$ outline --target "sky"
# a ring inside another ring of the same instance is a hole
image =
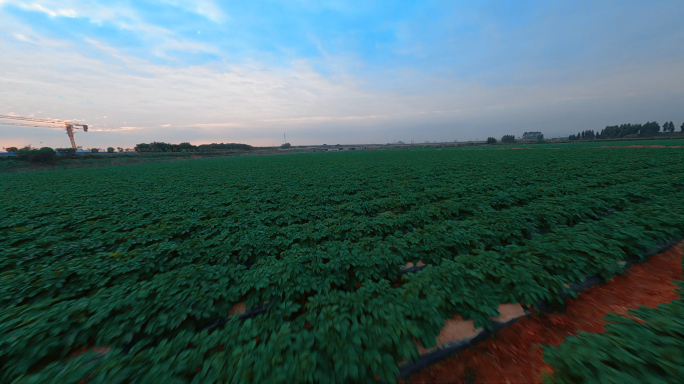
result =
[[[291,145],[483,140],[508,134],[520,136],[527,131],[540,131],[550,138],[615,124],[674,121],[678,129],[684,120],[684,6],[683,0],[550,1],[375,1],[251,0],[247,1],[191,0],[0,0],[0,114],[72,121],[90,125],[89,133],[78,131],[75,142],[84,148],[128,147],[153,141],[202,143],[237,142],[260,146],[282,145],[284,133]],[[32,145],[64,148],[70,144],[63,129],[0,125],[0,147]]]

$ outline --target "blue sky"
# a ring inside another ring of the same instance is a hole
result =
[[[0,113],[83,121],[93,126],[92,132],[79,134],[76,142],[85,147],[129,146],[148,141],[244,142],[256,145],[279,145],[284,131],[293,144],[468,140],[539,130],[551,137],[618,123],[674,120],[678,128],[684,118],[684,22],[684,3],[680,1],[268,1],[157,0],[141,1],[40,0],[30,1],[0,0]],[[0,126],[0,146],[35,144],[62,147],[66,140],[62,132],[37,128]]]

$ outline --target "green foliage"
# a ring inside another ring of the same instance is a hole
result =
[[[98,153],[99,151],[99,149],[97,148],[92,148],[91,151],[91,153]]]
[[[540,132],[525,132],[522,137],[523,140],[542,140],[544,139],[544,135]]]
[[[656,122],[647,122],[647,123],[643,125],[639,133],[639,136],[653,136],[657,135],[660,131],[660,125]]]
[[[59,152],[62,156],[69,157],[74,157],[76,154],[76,149],[72,148],[57,148],[56,151]]]
[[[622,139],[612,140],[590,141],[565,143],[557,142],[552,143],[554,148],[573,149],[585,148],[612,147],[646,146],[658,146],[673,147],[684,146],[684,138],[660,138],[656,139],[650,138],[644,139],[632,139],[626,140]],[[679,156],[679,154],[675,154],[675,156]]]
[[[149,144],[143,143],[135,145],[135,151],[138,152],[207,152],[216,151],[237,150],[248,151],[253,150],[251,146],[246,144],[228,143],[227,144],[221,143],[205,144],[198,146],[190,145],[192,144],[186,142],[179,144],[173,144],[161,142],[153,142]]]
[[[606,126],[597,136],[597,138],[605,139],[612,138],[621,138],[634,135],[644,137],[656,136],[660,131],[660,125],[656,122],[648,122],[644,124],[624,124],[612,126]],[[664,130],[669,130],[669,124],[666,123],[668,127]]]
[[[507,143],[511,143],[515,142],[515,137],[512,135],[504,135],[501,140],[502,142]]]
[[[662,304],[655,309],[644,307],[634,310],[629,310],[629,314],[643,321],[642,322],[615,314],[606,315],[606,332],[599,334],[578,331],[578,336],[569,336],[558,348],[551,346],[544,346],[544,360],[555,368],[554,376],[545,378],[547,383],[635,383],[684,383],[684,305],[681,298],[670,303]],[[684,295],[683,284],[679,281],[679,293]]]
[[[599,135],[595,134],[593,130],[586,130],[581,132],[576,135],[571,135],[569,136],[569,140],[594,140],[592,139],[598,138]]]
[[[55,151],[51,148],[47,147],[43,147],[39,149],[23,149],[18,151],[17,160],[29,162],[34,163],[51,163],[56,161],[56,155]]]
[[[684,234],[684,167],[668,159],[681,155],[681,149],[602,150],[578,148],[571,150],[477,151],[445,150],[368,151],[213,159],[0,175],[0,308],[0,382],[76,382],[92,374],[91,382],[371,382],[377,377],[394,383],[400,361],[416,359],[418,352],[413,340],[432,347],[445,320],[458,313],[487,328],[500,303],[536,304],[540,299],[559,301],[567,283],[579,283],[588,275],[610,276],[623,272],[618,261],[642,257],[655,245]],[[226,318],[236,302],[253,308],[269,301],[265,314],[240,322],[236,316],[221,328],[200,331],[209,321]],[[428,266],[415,274],[400,275],[400,266],[421,260]],[[72,359],[75,349],[111,346],[112,350],[103,355],[92,351]]]
[[[663,132],[674,132],[675,128],[675,126],[673,122],[671,121],[663,124]]]
[[[488,144],[494,144],[498,141],[493,137],[489,137],[486,142]]]
[[[112,147],[108,147],[107,150],[108,153],[114,153],[115,151],[116,150]]]
[[[281,148],[286,149],[291,148],[291,144],[289,143],[285,143],[281,145]]]

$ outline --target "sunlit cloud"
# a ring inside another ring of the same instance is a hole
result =
[[[34,11],[38,11],[46,14],[52,17],[68,17],[73,18],[77,16],[77,12],[75,10],[67,8],[63,8],[55,6],[49,8],[40,4],[36,2],[31,2],[31,3],[19,1],[17,2],[11,2],[19,7],[25,10]]]
[[[240,123],[196,123],[194,124],[188,124],[185,126],[190,127],[211,128],[220,127],[218,128],[225,127],[243,127],[247,125]]]
[[[89,132],[108,132],[127,131],[133,131],[145,129],[146,127],[124,126],[116,128],[89,128]]]
[[[647,6],[628,1],[621,7],[579,5],[559,18],[556,5],[537,3],[533,13],[522,4],[446,4],[428,6],[418,2],[392,14],[383,11],[397,6],[377,1],[371,10],[359,3],[275,1],[268,4],[162,0],[142,4],[88,0],[0,0],[2,59],[0,63],[0,114],[61,118],[72,117],[93,127],[79,138],[79,144],[131,146],[138,142],[224,140],[258,143],[280,140],[285,129],[294,142],[378,142],[391,139],[417,140],[468,139],[541,129],[549,136],[625,122],[684,120],[683,103],[684,75],[680,66],[684,53],[671,48],[684,38],[684,27],[674,22],[674,11],[663,15],[663,9],[683,8],[679,2]],[[609,10],[617,19],[640,15],[628,28],[599,22]],[[30,133],[45,135],[45,142],[63,143],[64,135],[36,129]],[[0,136],[14,140],[29,131],[1,129]],[[514,22],[512,14],[527,18],[524,24]]]

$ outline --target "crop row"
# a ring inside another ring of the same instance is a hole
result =
[[[170,338],[163,333],[155,333],[148,322],[145,336],[134,345],[130,353],[142,360],[138,368],[159,359],[160,345],[167,349],[171,341],[186,340],[187,344],[175,349],[178,355],[188,354],[199,367],[214,359],[226,358],[225,351],[230,351],[238,362],[201,379],[223,378],[227,382],[240,381],[236,374],[241,372],[256,381],[278,380],[261,364],[281,354],[294,358],[304,351],[317,356],[319,363],[310,374],[333,371],[347,379],[356,380],[384,370],[384,379],[390,379],[399,360],[418,357],[412,338],[418,339],[427,347],[434,345],[434,338],[443,324],[440,319],[451,317],[455,312],[474,319],[479,326],[488,326],[489,316],[497,316],[496,309],[499,303],[514,302],[532,304],[541,299],[558,299],[565,283],[582,280],[587,274],[597,273],[607,276],[620,272],[618,261],[643,254],[643,250],[664,239],[682,233],[682,228],[671,227],[665,231],[667,223],[682,217],[670,213],[674,205],[662,204],[657,210],[652,207],[618,213],[603,221],[586,223],[558,229],[553,233],[535,236],[526,247],[511,245],[499,252],[485,251],[475,253],[476,257],[458,257],[404,278],[401,288],[392,288],[387,282],[364,282],[359,289],[349,292],[335,290],[308,297],[304,313],[292,318],[303,307],[287,300],[286,292],[293,292],[297,287],[277,285],[283,296],[272,296],[273,303],[269,312],[239,324],[236,320],[211,333],[182,328]],[[130,364],[129,356],[120,354],[123,340],[110,330],[118,323],[133,325],[136,320],[127,312],[105,322],[90,318],[83,326],[88,329],[99,325],[115,334],[113,339],[100,334],[94,337],[95,345],[119,345],[98,367],[105,382],[110,378],[106,362],[110,362],[114,370]],[[61,331],[49,321],[46,328],[37,330],[34,336],[24,335],[13,341],[21,343],[21,355],[7,360],[11,367],[21,367],[21,361],[36,361],[35,357],[26,353],[46,333]],[[23,314],[30,318],[52,313],[53,319],[74,314],[76,309],[87,310],[91,305],[79,307],[73,302],[49,308],[33,308],[37,312]],[[292,275],[304,272],[293,262],[270,270],[282,276],[284,282],[293,281]],[[300,360],[294,372],[281,373],[306,381],[309,367]],[[107,298],[96,294],[92,306],[110,314],[102,303]],[[150,314],[141,314],[146,321],[155,316],[157,308],[148,308]],[[161,375],[166,363],[153,365],[161,370],[149,374]],[[658,215],[659,219],[641,219],[647,213]],[[142,372],[132,371],[128,379],[141,377]],[[5,317],[8,325],[17,325],[17,319]],[[355,376],[352,369],[361,367],[367,370]],[[230,342],[234,338],[245,341],[245,345]],[[170,284],[161,280],[160,285],[169,289]],[[186,375],[192,375],[192,367],[186,367]],[[63,366],[54,362],[53,371]],[[284,331],[292,334],[288,338],[280,334]],[[311,331],[305,327],[306,323],[313,324]],[[166,323],[157,318],[158,326]],[[359,361],[346,356],[359,356]],[[124,315],[130,320],[122,322]]]
[[[4,185],[12,185],[0,224],[0,306],[0,358],[5,366],[3,381],[38,379],[48,374],[65,382],[88,372],[96,382],[137,381],[155,382],[316,381],[351,382],[393,378],[399,361],[418,357],[414,338],[429,348],[446,320],[457,313],[486,328],[499,303],[535,304],[539,299],[560,300],[567,284],[579,282],[587,275],[620,273],[619,261],[642,255],[652,245],[684,233],[682,212],[682,170],[669,158],[680,153],[673,150],[640,151],[627,161],[623,156],[579,150],[573,153],[491,154],[450,151],[294,156],[281,159],[217,159],[175,164],[157,164],[73,172],[36,173],[32,178],[12,174]],[[209,322],[226,318],[238,301],[255,308],[268,300],[268,311],[241,322],[236,316],[221,327],[200,331]],[[112,351],[85,365],[92,353],[65,361],[75,349],[110,345]],[[428,267],[410,275],[400,274],[400,266],[421,259]],[[90,191],[69,182],[90,175],[97,182]],[[132,182],[137,188],[122,188]]]

